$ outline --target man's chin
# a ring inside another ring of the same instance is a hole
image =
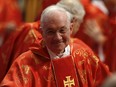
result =
[[[60,53],[64,51],[65,48],[61,48],[58,47],[54,48],[54,49],[56,53]]]

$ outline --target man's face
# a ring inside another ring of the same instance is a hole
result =
[[[62,15],[58,13],[56,14],[58,15],[54,15],[51,17],[49,17],[47,22],[45,23],[44,24],[44,28],[42,30],[43,34],[42,32],[43,40],[44,40],[46,45],[50,50],[56,54],[58,54],[64,51],[65,47],[69,44],[70,40],[71,31],[70,28],[70,23],[67,22],[67,18],[66,15],[62,14]]]

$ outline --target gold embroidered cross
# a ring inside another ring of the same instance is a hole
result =
[[[70,77],[72,76],[66,76],[66,80],[67,81],[63,80],[64,84],[64,87],[70,87],[75,86],[75,83],[73,78],[71,81]]]

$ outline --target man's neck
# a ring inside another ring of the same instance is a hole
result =
[[[64,52],[62,52],[58,54],[56,54],[53,52],[48,48],[46,49],[48,49],[48,53],[49,53],[51,59],[59,58],[64,57],[70,55],[70,46],[69,45],[65,48]]]

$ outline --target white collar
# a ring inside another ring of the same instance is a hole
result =
[[[70,46],[68,45],[65,49],[64,53],[62,54],[57,55],[51,51],[51,50],[47,48],[48,49],[48,53],[49,53],[51,59],[53,59],[65,57],[70,55]]]

